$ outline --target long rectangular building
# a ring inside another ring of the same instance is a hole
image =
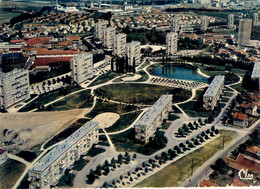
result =
[[[6,73],[0,71],[0,109],[6,109],[11,107],[30,98],[29,83],[29,74],[28,70],[24,69],[15,69],[11,71]]]
[[[203,105],[204,109],[209,110],[213,110],[221,94],[224,87],[224,84],[225,76],[219,75],[217,76],[215,76],[215,77],[208,88],[203,96]]]
[[[49,152],[37,161],[28,171],[28,175],[30,183],[29,189],[40,188],[49,188],[57,183],[60,177],[62,176],[66,169],[73,165],[80,157],[81,155],[85,155],[92,146],[93,144],[98,142],[98,123],[91,121],[86,123],[82,127],[72,134],[60,144],[55,147]]]
[[[254,81],[255,80],[258,85],[257,88],[260,89],[260,62],[256,62],[254,66],[253,71],[251,77]]]
[[[169,111],[172,110],[172,95],[162,95],[153,105],[153,106],[149,108],[135,124],[134,126],[136,135],[135,134],[135,139],[142,142],[147,142],[153,135],[156,130],[156,128],[160,126],[163,120],[163,119],[167,118]]]

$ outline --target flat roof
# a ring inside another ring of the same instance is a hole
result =
[[[225,76],[221,75],[217,75],[219,76],[215,76],[215,77],[211,83],[207,90],[203,96],[204,97],[214,97],[219,89],[219,88],[222,83],[223,81],[224,83]]]
[[[172,101],[172,96],[174,95],[162,95],[153,105],[153,106],[148,109],[136,123],[135,126],[145,126],[145,127],[151,124],[151,123],[163,109],[168,103]]]
[[[253,79],[260,78],[260,62],[256,62],[254,66],[253,71],[251,77]]]
[[[28,170],[32,171],[37,171],[42,172],[47,168],[54,162],[63,154],[72,146],[79,140],[89,132],[98,126],[98,122],[96,122],[90,121],[86,123],[79,129],[72,134],[60,144],[55,147],[49,152],[38,160],[33,166],[33,167]]]

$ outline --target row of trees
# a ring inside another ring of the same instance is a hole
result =
[[[192,131],[197,129],[202,126],[205,125],[201,119],[200,117],[197,124],[196,120],[195,122],[194,120],[193,125],[190,121],[188,124],[188,125],[184,123],[183,126],[178,129],[178,135],[182,137],[186,136],[187,135],[192,132]]]
[[[111,63],[111,69],[112,73],[114,71],[118,73],[123,73],[121,74],[133,72],[134,74],[136,71],[136,61],[134,57],[133,61],[133,65],[132,66],[128,64],[128,59],[125,55],[125,57],[116,57],[116,59],[112,58]]]
[[[107,175],[110,173],[111,169],[115,169],[123,164],[129,164],[129,163],[131,160],[131,158],[128,152],[127,151],[124,155],[124,156],[120,153],[117,158],[118,159],[112,158],[110,162],[110,164],[106,159],[103,164],[104,165],[98,165],[95,170],[91,169],[88,175],[86,175],[87,179],[86,182],[90,184],[94,183],[94,181],[98,178],[103,175]],[[136,159],[137,155],[135,153],[133,156],[133,160]]]

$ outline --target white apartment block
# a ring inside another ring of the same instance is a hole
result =
[[[103,46],[107,48],[111,49],[113,48],[115,33],[115,28],[111,27],[109,27],[105,29],[103,33]]]
[[[29,83],[29,74],[28,70],[22,69],[15,69],[10,72],[5,73],[1,72],[0,73],[0,109],[6,109],[30,98]]]
[[[254,65],[253,72],[252,71],[251,79],[255,80],[258,84],[257,88],[258,88],[259,91],[260,89],[260,62],[256,62]]]
[[[179,32],[180,28],[180,19],[178,18],[174,18],[172,21],[171,31],[177,33]]]
[[[221,94],[224,87],[224,84],[225,76],[219,75],[217,76],[215,76],[215,77],[211,83],[203,96],[203,105],[204,109],[209,110],[213,110]]]
[[[168,55],[172,55],[177,52],[178,40],[178,34],[174,32],[169,32],[171,33],[167,33],[166,38],[166,50]]]
[[[56,185],[59,179],[64,173],[66,169],[74,165],[75,161],[79,160],[81,155],[85,155],[92,146],[93,144],[98,142],[98,123],[91,121],[86,123],[79,129],[72,134],[66,139],[55,147],[49,152],[38,160],[28,171],[28,179],[30,183],[29,189],[41,188],[43,189],[50,188]]]
[[[139,141],[146,142],[148,141],[150,137],[153,137],[153,135],[156,130],[156,128],[160,127],[163,120],[164,119],[168,117],[168,113],[172,110],[172,99],[173,95],[162,95],[153,105],[153,106],[148,109],[135,124],[134,126],[135,130],[135,139]]]
[[[136,41],[132,41],[131,43],[127,43],[126,46],[126,55],[128,59],[128,65],[133,66],[134,58],[135,60],[135,65],[139,65],[140,63],[140,49],[141,51],[140,46],[140,42]]]
[[[126,34],[122,33],[120,33],[116,35],[114,39],[113,51],[113,55],[117,55],[117,56],[121,57],[125,55],[126,47],[126,41],[127,37]]]
[[[96,23],[94,27],[94,34],[95,38],[97,38],[102,41],[103,39],[103,33],[106,28],[107,27],[106,22],[104,22],[100,21]]]
[[[208,27],[209,21],[208,17],[206,16],[202,16],[200,22],[201,20],[200,25],[201,23],[201,29],[202,31],[206,31]]]
[[[71,71],[71,76],[74,83],[80,84],[88,79],[92,78],[93,76],[93,55],[88,53],[82,53],[77,55],[76,55],[71,59],[70,63]]]
[[[238,45],[245,45],[250,43],[251,34],[252,28],[252,20],[248,19],[240,19],[239,22],[239,26],[238,41]]]
[[[228,19],[228,28],[230,29],[234,29],[234,14],[229,14]]]
[[[258,12],[256,12],[255,14],[254,12],[253,19],[253,26],[255,27],[259,25],[258,19],[259,20]]]

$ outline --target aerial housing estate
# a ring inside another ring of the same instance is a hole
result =
[[[142,142],[146,142],[148,141],[150,137],[152,137],[157,128],[162,124],[163,119],[167,118],[168,114],[172,109],[172,95],[162,95],[153,105],[153,106],[149,108],[135,124],[134,126],[136,135],[135,134],[135,139]]]
[[[57,184],[58,181],[67,168],[73,166],[74,162],[78,160],[81,155],[85,155],[92,146],[93,144],[98,142],[98,123],[91,121],[86,123],[79,129],[72,134],[66,139],[55,147],[35,163],[32,168],[29,169],[28,174],[30,184],[29,188],[33,189],[36,188],[51,188],[51,186]]]
[[[224,82],[225,76],[219,75],[217,76],[215,76],[215,77],[208,88],[203,96],[203,105],[204,109],[209,110],[213,110],[221,94],[224,87]]]

